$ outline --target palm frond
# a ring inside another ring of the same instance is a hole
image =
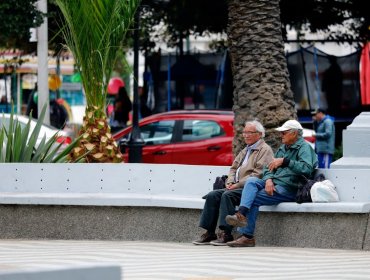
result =
[[[131,24],[135,12],[140,0],[95,0],[91,1],[71,0],[55,0],[65,17],[65,24],[62,29],[62,31],[68,46],[72,52],[81,75],[82,81],[85,91],[88,106],[95,106],[104,109],[105,105],[107,84],[115,62],[117,51],[125,35]]]

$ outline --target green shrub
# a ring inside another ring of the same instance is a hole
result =
[[[333,161],[335,161],[341,158],[342,156],[343,158],[343,145],[341,144],[340,146],[336,147],[334,153],[333,157]]]

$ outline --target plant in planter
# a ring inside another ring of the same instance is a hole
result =
[[[80,157],[87,152],[90,152],[85,158],[87,162],[122,162],[122,157],[115,141],[113,140],[107,120],[106,111],[106,105],[107,85],[117,56],[117,52],[126,33],[131,24],[139,2],[139,0],[95,0],[91,1],[71,0],[55,0],[65,18],[65,23],[62,27],[62,32],[66,42],[74,57],[79,72],[80,72],[83,86],[85,91],[87,104],[83,124],[79,134],[81,137],[78,147],[74,148],[70,154],[71,159]]]
[[[61,163],[70,162],[68,155],[77,144],[79,139],[75,140],[64,149],[61,150],[63,143],[57,143],[58,133],[57,133],[47,140],[45,134],[40,142],[36,141],[39,137],[41,127],[45,116],[46,106],[44,106],[35,126],[31,132],[31,118],[25,126],[22,126],[14,114],[13,108],[8,122],[2,121],[2,125],[0,128],[0,162],[3,163],[17,162],[36,163]],[[83,161],[83,157],[73,159],[73,162],[79,162]]]

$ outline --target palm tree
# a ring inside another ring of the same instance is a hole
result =
[[[118,50],[125,35],[131,24],[139,2],[139,0],[94,0],[90,1],[84,0],[55,0],[61,11],[65,20],[62,26],[62,33],[69,48],[73,54],[77,67],[81,74],[82,82],[86,95],[87,105],[82,128],[78,134],[82,135],[79,147],[75,148],[70,155],[72,158],[79,157],[88,151],[91,151],[86,157],[86,162],[122,162],[122,156],[119,151],[116,144],[111,135],[105,111],[106,107],[107,84],[114,66]]]
[[[274,148],[280,145],[280,139],[273,129],[286,120],[296,117],[296,111],[294,107],[293,93],[291,90],[283,44],[280,15],[279,0],[229,0],[229,14],[228,37],[232,66],[234,89],[234,103],[233,110],[235,114],[235,121],[234,125],[235,135],[240,135],[234,139],[234,153],[238,153],[243,146],[244,142],[241,138],[244,120],[257,118],[263,123],[267,131],[266,141]]]

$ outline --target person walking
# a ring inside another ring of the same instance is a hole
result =
[[[317,157],[311,146],[302,138],[303,129],[300,123],[295,120],[288,120],[280,127],[275,129],[281,133],[282,144],[275,154],[275,157],[264,170],[262,179],[254,177],[248,178],[243,189],[238,212],[233,215],[228,215],[225,219],[228,224],[235,227],[240,227],[239,231],[242,235],[234,241],[226,242],[229,247],[255,247],[255,242],[254,233],[260,205],[275,205],[281,202],[293,202],[299,185],[305,183],[305,178],[312,178],[317,164]]]
[[[114,121],[112,126],[121,128],[125,128],[129,119],[129,114],[132,109],[132,103],[125,88],[126,87],[120,87],[117,95],[114,102],[114,113],[113,117]]]
[[[257,121],[247,121],[243,130],[243,137],[247,145],[237,156],[233,162],[223,189],[213,190],[207,194],[205,204],[201,216],[199,226],[207,231],[198,240],[192,242],[196,245],[226,245],[227,242],[233,240],[232,231],[233,227],[226,223],[225,218],[227,215],[235,213],[235,206],[239,204],[244,185],[247,179],[251,177],[261,177],[263,168],[266,165],[273,159],[273,152],[270,146],[266,144],[263,138],[265,135],[265,130],[262,124]],[[215,232],[217,224],[219,224],[220,233],[218,237]]]
[[[315,132],[316,139],[315,144],[315,150],[318,156],[319,168],[329,168],[332,161],[335,148],[335,128],[333,120],[331,116],[327,115],[325,109],[319,108],[312,112],[313,118],[313,125]]]

